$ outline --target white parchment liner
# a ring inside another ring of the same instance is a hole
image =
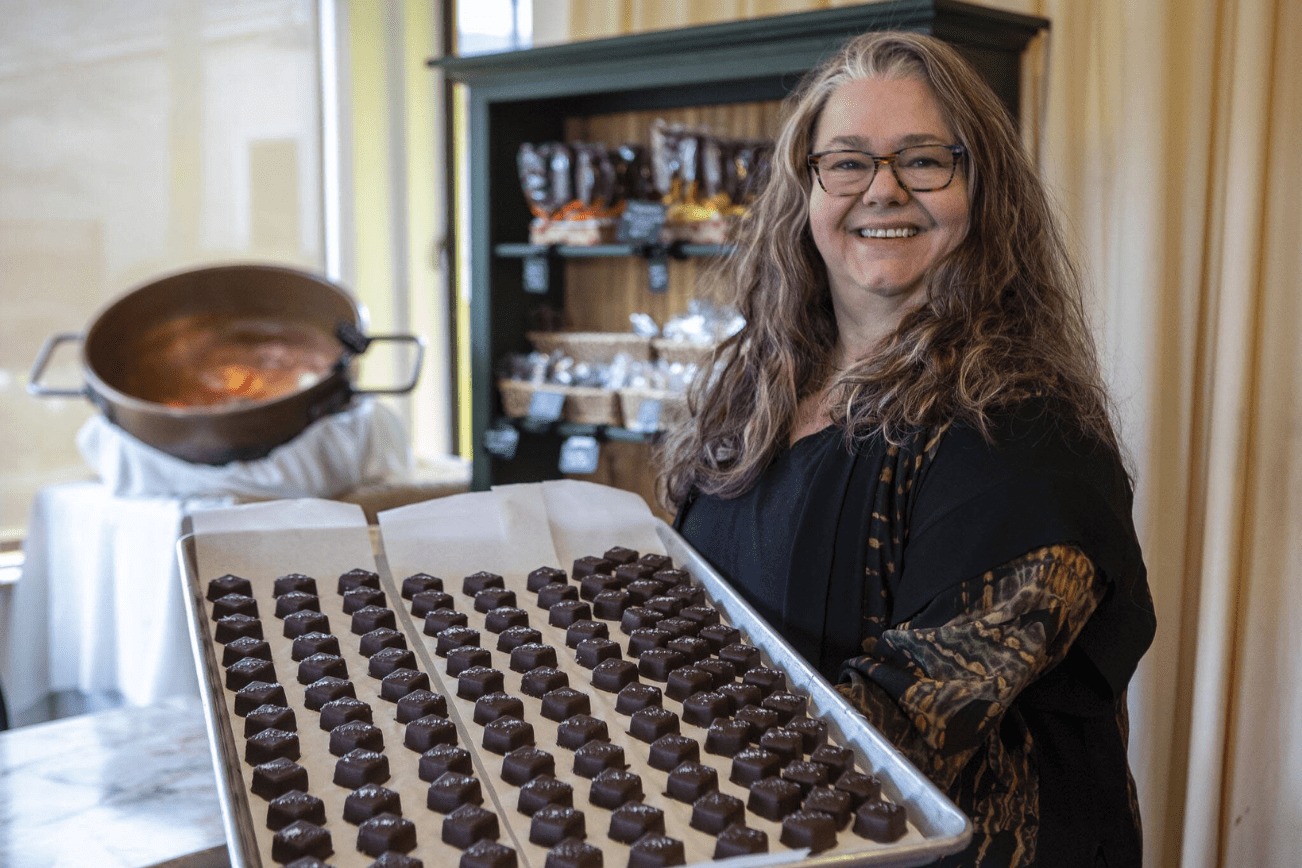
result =
[[[312,794],[324,799],[335,852],[328,861],[337,868],[371,865],[372,858],[355,850],[356,829],[341,819],[346,790],[331,783],[336,758],[328,753],[329,735],[318,728],[318,713],[305,709],[289,640],[281,637],[271,592],[274,577],[291,572],[313,574],[359,698],[373,706],[375,723],[383,732],[392,778],[384,785],[399,792],[404,815],[417,823],[418,848],[411,853],[427,866],[455,866],[461,853],[440,840],[442,816],[425,807],[426,784],[417,775],[419,754],[403,746],[405,727],[393,718],[394,704],[379,697],[379,680],[369,677],[335,587],[338,574],[355,567],[374,569],[422,670],[431,676],[432,689],[445,695],[463,747],[472,751],[487,806],[504,822],[499,840],[517,849],[521,868],[544,868],[546,849],[528,842],[530,819],[516,810],[517,788],[500,780],[501,758],[481,748],[483,728],[473,722],[473,701],[457,698],[457,684],[435,653],[436,644],[399,594],[402,578],[420,571],[440,577],[506,678],[505,691],[524,700],[537,746],[556,757],[556,776],[574,786],[574,805],[585,813],[588,842],[603,848],[605,868],[624,868],[629,848],[606,837],[611,812],[588,802],[589,781],[573,773],[573,752],[556,744],[556,724],[540,716],[541,701],[520,692],[521,674],[510,671],[509,658],[461,588],[463,576],[483,570],[500,573],[546,644],[554,646],[571,686],[590,695],[593,715],[607,721],[612,741],[624,747],[626,761],[642,778],[647,801],[665,810],[668,833],[684,841],[688,864],[711,860],[715,838],[690,828],[691,807],[664,796],[668,774],[646,766],[648,746],[627,734],[628,717],[615,712],[615,696],[591,687],[590,672],[576,663],[562,628],[551,626],[524,583],[527,573],[543,565],[569,570],[576,558],[618,546],[665,554],[667,534],[677,560],[696,576],[709,570],[633,493],[589,483],[566,480],[498,487],[491,491],[450,496],[380,513],[378,529],[368,528],[357,506],[314,500],[282,501],[208,511],[194,516],[193,536],[182,541],[182,564],[193,599],[193,636],[209,701],[219,781],[226,781],[232,864],[272,866],[265,800],[247,793],[252,767],[243,762],[243,720],[233,714],[233,692],[222,689],[221,646],[212,641],[210,607],[203,599],[208,579],[230,572],[251,579],[278,675],[295,712]],[[899,865],[920,864],[952,850],[952,820],[943,849],[911,823],[904,840],[880,846],[842,830],[837,848],[815,856],[785,849],[778,841],[781,827],[747,812],[746,823],[768,832],[771,853],[728,861],[733,867],[792,863]],[[904,772],[905,803],[928,810],[939,795],[913,770],[892,754],[886,771]],[[779,640],[761,623],[751,637],[749,609],[713,576],[710,585],[728,598],[720,610],[741,614],[731,620],[757,646]],[[718,769],[721,789],[745,800],[746,790],[727,781],[731,760],[702,752],[701,761]],[[704,745],[705,729],[684,723],[681,731]],[[813,674],[807,667],[790,679],[797,693]],[[764,661],[792,662],[784,646]],[[626,645],[618,623],[610,622],[612,638]],[[884,770],[875,756],[859,770]],[[877,738],[868,747],[876,752],[892,750]],[[863,738],[849,744],[863,757]],[[681,712],[680,704],[666,698],[666,706]],[[888,792],[902,789],[888,781]]]

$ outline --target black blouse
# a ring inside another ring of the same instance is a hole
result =
[[[963,425],[918,432],[898,448],[872,437],[851,451],[837,428],[824,429],[783,450],[753,488],[737,498],[695,497],[682,507],[675,523],[680,532],[830,682],[867,679],[902,703],[921,675],[874,663],[872,649],[889,647],[891,634],[917,624],[942,625],[945,613],[966,623],[973,617],[972,581],[1044,547],[1065,546],[1083,553],[1089,598],[1080,623],[1070,626],[1071,645],[1010,702],[1016,725],[1005,720],[1002,738],[1023,726],[1035,740],[1034,759],[1045,771],[1029,790],[1038,803],[1026,809],[1040,829],[1041,856],[1054,854],[1058,864],[1091,864],[1093,841],[1114,833],[1126,836],[1115,864],[1130,864],[1139,848],[1124,740],[1124,690],[1153,635],[1155,622],[1143,563],[1131,518],[1131,489],[1116,454],[1077,435],[1046,403],[1035,400],[993,420],[993,443]],[[1086,828],[1083,821],[1112,813],[1117,823]],[[1077,786],[1082,779],[1105,781],[1097,787]]]
[[[723,574],[764,619],[787,635],[792,631],[785,618],[788,590],[803,588],[802,579],[814,565],[800,563],[796,544],[812,480],[820,477],[820,465],[844,460],[838,448],[841,435],[832,427],[804,438],[782,453],[751,491],[734,500],[699,498],[685,514],[678,528],[704,558]],[[814,492],[815,510],[825,494]],[[850,647],[840,660],[853,655],[855,649]]]

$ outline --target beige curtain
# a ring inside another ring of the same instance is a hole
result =
[[[1302,498],[1287,496],[1298,489],[1297,420],[1302,394],[1293,382],[1302,270],[1298,169],[1288,143],[1302,127],[1302,10],[1298,4],[1220,0],[1149,2],[1055,0],[1030,9],[1052,19],[1041,153],[1047,175],[1072,219],[1095,286],[1109,371],[1139,479],[1137,512],[1161,624],[1158,639],[1132,689],[1132,756],[1143,799],[1149,865],[1293,867],[1302,849],[1298,743],[1302,742],[1302,644],[1291,627],[1302,607],[1287,595],[1290,575],[1302,561]]]
[[[1294,868],[1302,855],[1302,629],[1302,601],[1296,592],[1302,572],[1302,386],[1292,372],[1302,350],[1302,173],[1296,142],[1302,131],[1302,3],[1286,0],[999,0],[988,5],[1050,18],[1051,34],[1033,44],[1028,59],[1029,136],[1076,239],[1095,294],[1099,334],[1138,482],[1137,517],[1160,620],[1158,637],[1132,686],[1132,761],[1143,802],[1148,866]],[[573,38],[589,38],[843,5],[814,0],[567,0]]]

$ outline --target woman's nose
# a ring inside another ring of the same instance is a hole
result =
[[[871,205],[900,204],[908,198],[909,193],[907,189],[902,186],[895,174],[892,163],[885,161],[877,161],[876,166],[876,171],[868,187],[861,196],[863,203]]]

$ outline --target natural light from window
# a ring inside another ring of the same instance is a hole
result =
[[[532,0],[470,0],[457,3],[457,54],[469,55],[528,48],[532,43]]]

